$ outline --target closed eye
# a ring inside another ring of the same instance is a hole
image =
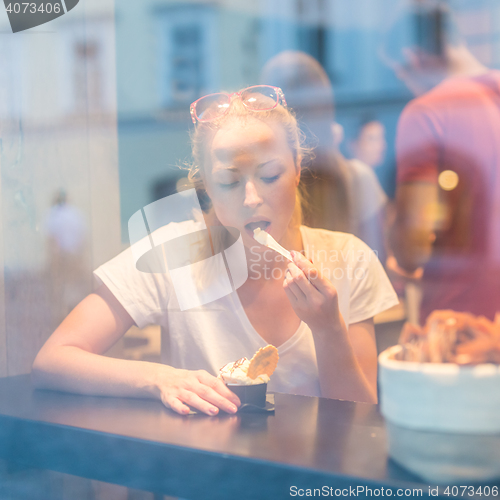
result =
[[[228,183],[219,183],[219,186],[224,189],[230,189],[237,186],[238,182],[239,181],[234,181],[236,182]]]
[[[269,184],[270,183],[272,183],[279,179],[279,178],[281,175],[282,174],[277,174],[277,175],[270,177],[261,177],[262,181]]]

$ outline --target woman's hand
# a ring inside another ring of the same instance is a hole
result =
[[[346,327],[339,310],[337,290],[330,281],[322,277],[318,268],[298,252],[291,252],[294,263],[289,264],[283,286],[294,310],[299,317],[303,321],[310,327],[313,334],[317,333],[330,332],[338,327],[344,331]]]
[[[223,381],[202,370],[193,371],[173,368],[163,365],[156,383],[160,398],[164,405],[182,415],[188,414],[191,407],[209,415],[217,415],[220,408],[228,413],[233,414],[237,411],[237,407],[241,404],[238,397],[230,391]]]
[[[293,263],[289,264],[286,278],[283,284],[284,289],[296,313],[311,329],[316,350],[319,379],[322,397],[375,403],[377,399],[376,394],[376,371],[377,363],[375,339],[372,319],[350,325],[348,330],[339,308],[337,290],[330,281],[322,277],[318,268],[299,253],[292,252]]]

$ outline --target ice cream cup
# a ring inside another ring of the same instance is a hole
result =
[[[237,395],[241,402],[242,406],[247,404],[256,406],[262,408],[264,408],[266,404],[267,383],[261,383],[259,384],[247,385],[227,384],[227,386],[231,391]]]

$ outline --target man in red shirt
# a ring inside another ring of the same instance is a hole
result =
[[[492,319],[500,306],[500,72],[489,70],[475,58],[460,39],[447,10],[441,7],[426,7],[421,1],[414,9],[396,23],[387,36],[384,56],[397,75],[418,96],[405,107],[399,121],[396,142],[397,167],[396,220],[392,236],[393,251],[400,267],[410,272],[423,265],[421,323],[434,309],[450,309],[484,315]],[[409,34],[414,38],[405,44]]]

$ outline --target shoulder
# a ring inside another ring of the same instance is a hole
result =
[[[333,283],[339,292],[341,308],[346,320],[350,324],[366,320],[398,303],[398,298],[376,254],[370,247],[357,237],[351,234],[321,229],[315,229],[301,226],[306,254],[320,269],[323,275]]]
[[[345,252],[348,251],[361,251],[374,252],[365,243],[353,234],[317,228],[312,228],[305,226],[300,227],[306,254],[308,250],[312,255],[319,250],[328,250],[328,249]]]
[[[448,99],[436,97],[433,90],[409,102],[403,110],[398,120],[396,139],[396,150],[400,152],[403,150],[418,150],[424,145],[435,142],[441,135],[444,118],[450,107]]]
[[[160,240],[164,241],[168,241],[206,228],[204,223],[200,221],[190,220],[186,220],[179,222],[172,222],[163,226],[156,230],[151,233],[154,241]]]
[[[98,268],[100,269],[104,268],[111,269],[128,269],[131,273],[146,274],[153,271],[141,270],[141,266],[137,264],[141,260],[148,260],[148,256],[154,257],[153,250],[156,252],[163,244],[194,232],[205,229],[204,223],[191,220],[187,220],[180,222],[172,222],[161,227],[150,233],[145,228],[133,227],[129,227],[129,241],[130,245],[119,254]]]
[[[445,110],[450,106],[456,106],[458,100],[472,92],[477,92],[478,83],[469,77],[457,77],[453,78],[447,78],[431,89],[408,102],[401,113],[400,122],[404,123],[415,116],[425,115],[432,117],[439,115],[440,111]]]
[[[99,283],[104,283],[133,319],[138,326],[142,327],[148,324],[160,324],[164,319],[164,311],[170,307],[178,307],[175,297],[172,293],[172,282],[166,267],[167,263],[163,251],[165,244],[172,240],[177,240],[181,237],[205,228],[203,223],[190,220],[179,222],[172,222],[149,233],[144,228],[136,227],[135,232],[131,231],[130,238],[130,246],[94,271],[94,275]],[[182,251],[183,246],[173,242],[172,251]]]
[[[304,245],[314,243],[328,245],[333,245],[346,246],[355,237],[351,234],[337,231],[333,231],[319,228],[313,228],[302,225],[300,228],[302,236],[304,241]]]
[[[349,159],[349,164],[353,171],[356,177],[361,183],[366,184],[379,186],[379,182],[377,176],[374,171],[372,167],[361,161],[357,159]]]
[[[412,124],[415,119],[420,119],[424,116],[432,117],[436,110],[436,103],[442,105],[444,101],[433,93],[436,90],[434,89],[428,93],[416,98],[412,100],[404,107],[399,119],[398,122],[399,127],[410,124]]]
[[[351,159],[347,161],[352,175],[353,180],[363,180],[372,178],[373,172],[371,168],[363,162],[357,159]]]
[[[479,96],[494,90],[498,92],[500,85],[500,71],[496,70],[491,70],[485,73],[475,76],[460,76],[447,78],[427,92],[409,102],[404,109],[403,114],[409,114],[419,112],[425,112],[429,113],[448,108],[450,106],[454,107],[463,100],[474,99]]]

